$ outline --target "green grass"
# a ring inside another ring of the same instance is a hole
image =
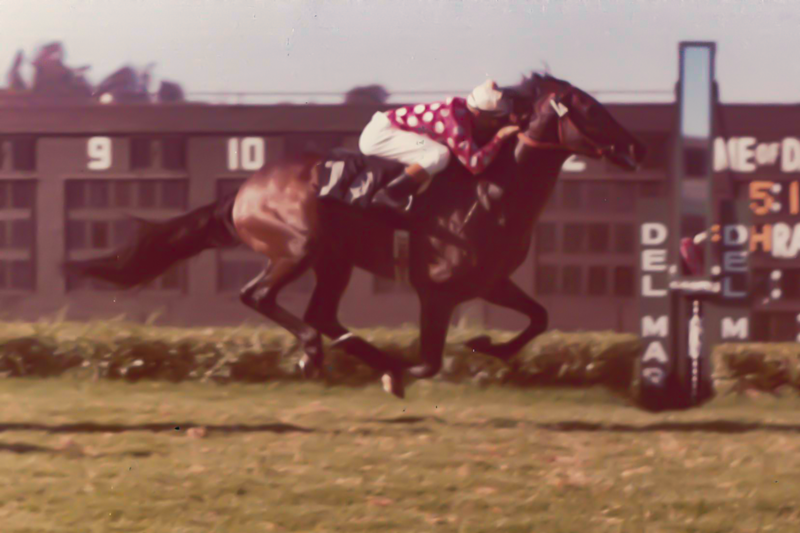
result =
[[[800,403],[796,394],[777,399],[767,395],[725,396],[691,412],[654,415],[636,410],[602,390],[526,390],[426,382],[413,384],[405,401],[394,400],[375,386],[359,389],[304,383],[239,384],[91,381],[65,378],[0,380],[0,531],[5,533],[106,532],[203,532],[248,533],[268,531],[616,532],[796,532],[800,530]]]

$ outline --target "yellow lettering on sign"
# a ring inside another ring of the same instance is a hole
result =
[[[749,195],[751,202],[750,207],[754,214],[761,216],[767,215],[771,212],[771,208],[775,200],[769,192],[774,183],[771,181],[751,181],[749,187]]]
[[[755,225],[751,230],[750,241],[750,252],[756,252],[758,245],[760,243],[764,252],[771,252],[772,234],[772,224],[763,224],[761,231],[761,234]]]

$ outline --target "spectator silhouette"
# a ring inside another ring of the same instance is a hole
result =
[[[20,70],[24,58],[22,50],[17,52],[11,68],[8,74],[8,85],[10,90],[15,91],[24,91],[28,89],[27,85],[22,77]]]
[[[87,66],[73,69],[63,65],[64,53],[61,43],[53,42],[43,47],[32,62],[35,72],[33,91],[40,94],[51,96],[82,97],[90,97],[92,93],[91,87],[84,77],[84,73],[90,68]]]
[[[389,92],[381,85],[374,84],[372,85],[355,87],[346,93],[345,98],[345,104],[352,105],[370,105],[383,104],[388,100]]]

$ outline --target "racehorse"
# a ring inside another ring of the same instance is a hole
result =
[[[384,389],[403,398],[405,372],[418,379],[435,376],[441,368],[443,351],[452,313],[457,305],[477,297],[528,316],[530,324],[509,342],[493,343],[485,335],[468,341],[469,348],[507,361],[548,326],[548,311],[510,280],[510,275],[521,265],[528,253],[534,226],[554,188],[564,161],[573,154],[606,159],[625,169],[634,170],[645,156],[645,147],[598,102],[583,91],[557,78],[535,74],[517,86],[505,89],[514,104],[514,116],[521,129],[515,142],[509,142],[477,182],[459,165],[452,165],[436,178],[411,211],[416,227],[430,230],[424,233],[414,230],[409,241],[409,282],[418,294],[421,310],[419,364],[398,360],[348,331],[337,319],[338,307],[355,265],[386,279],[395,277],[393,249],[395,226],[382,216],[335,201],[324,201],[318,194],[320,169],[325,157],[304,155],[287,157],[267,165],[251,177],[232,196],[163,222],[144,222],[132,244],[106,257],[64,264],[67,271],[130,287],[152,280],[171,265],[209,248],[243,244],[269,258],[265,269],[240,291],[241,302],[293,333],[304,351],[301,364],[308,376],[322,371],[323,358],[322,336],[382,373]],[[296,316],[277,303],[278,292],[312,268],[317,282],[303,318]],[[469,243],[468,249],[438,237],[445,228]]]

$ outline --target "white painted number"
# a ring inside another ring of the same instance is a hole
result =
[[[88,168],[92,170],[105,170],[110,168],[112,163],[112,145],[110,137],[93,137],[88,139],[87,148],[87,154],[89,159]]]
[[[247,137],[243,138],[230,138],[228,142],[228,169],[233,171],[240,170],[246,170],[251,171],[258,170],[264,165],[265,159],[265,144],[263,138],[255,137]]]

